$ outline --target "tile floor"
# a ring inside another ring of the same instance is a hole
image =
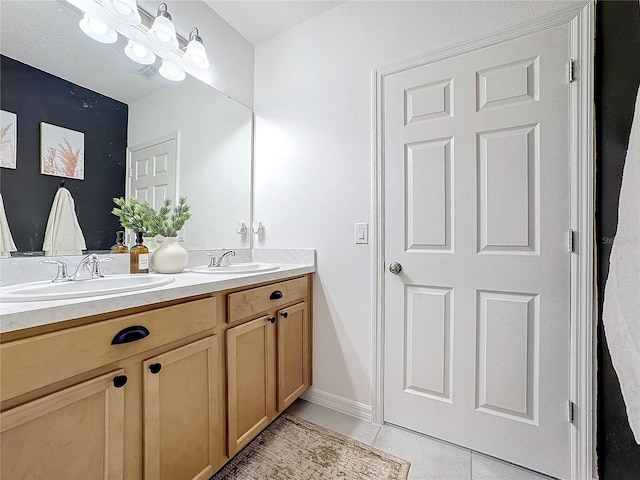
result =
[[[516,467],[510,464],[419,434],[389,425],[378,426],[315,404],[299,399],[289,408],[288,412],[316,424],[403,458],[411,462],[409,480],[552,480],[549,477]]]

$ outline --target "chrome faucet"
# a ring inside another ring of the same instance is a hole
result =
[[[216,257],[211,254],[207,254],[211,259],[208,267],[224,267],[229,266],[229,257],[237,255],[235,250],[231,250],[223,253],[220,257]]]
[[[91,254],[82,258],[73,275],[68,275],[67,263],[56,260],[43,260],[38,263],[45,264],[55,264],[59,267],[56,276],[53,281],[54,283],[68,281],[78,281],[104,277],[100,269],[101,262],[113,260],[113,257],[106,257],[101,259],[97,254]]]
[[[97,276],[102,277],[102,275],[95,273],[100,271],[99,265],[100,259],[96,254],[91,254],[82,258],[74,274],[70,276],[70,280],[78,281],[81,280],[88,280]]]

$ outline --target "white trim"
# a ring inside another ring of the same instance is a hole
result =
[[[304,393],[301,397],[305,400],[350,416],[369,422],[372,420],[372,411],[371,406],[367,405],[342,397],[333,394],[318,390],[312,387]]]
[[[593,385],[594,297],[594,162],[593,135],[594,117],[593,92],[594,12],[594,4],[592,0],[581,4],[571,4],[568,8],[477,39],[377,69],[373,73],[373,102],[374,106],[373,127],[375,131],[373,148],[374,193],[375,197],[374,214],[373,264],[375,297],[372,374],[374,391],[372,395],[372,423],[383,423],[384,373],[384,172],[383,157],[384,146],[383,115],[383,83],[386,76],[511,40],[569,23],[571,27],[571,51],[576,63],[576,80],[571,87],[571,115],[578,120],[571,125],[572,139],[572,227],[577,233],[576,252],[572,254],[571,269],[572,281],[571,304],[572,308],[571,327],[571,398],[577,406],[577,418],[571,434],[571,480],[582,480],[596,475],[591,471],[595,448],[593,437]]]
[[[175,139],[177,140],[179,136],[179,131],[169,133],[140,143],[134,146],[128,148],[130,152],[134,152],[140,150],[169,141]]]
[[[384,195],[382,182],[384,178],[383,166],[382,103],[382,76],[378,71],[374,71],[372,77],[372,90],[374,99],[372,116],[374,133],[372,150],[374,157],[372,172],[374,180],[373,187],[374,202],[372,210],[373,214],[372,223],[372,262],[374,302],[373,308],[374,316],[372,342],[372,377],[373,387],[371,403],[372,407],[372,423],[380,425],[384,423],[383,413],[384,391],[384,279]]]
[[[592,465],[595,451],[593,410],[594,404],[594,390],[593,375],[595,362],[593,344],[595,337],[594,313],[596,308],[594,260],[595,177],[594,152],[594,105],[593,64],[595,21],[594,5],[591,1],[571,22],[571,44],[572,56],[576,61],[576,81],[571,84],[571,118],[577,120],[571,123],[572,153],[572,210],[571,215],[572,227],[577,233],[576,252],[571,255],[572,286],[571,303],[572,316],[571,321],[572,342],[571,349],[571,399],[578,406],[574,426],[571,433],[572,451],[572,479],[583,479],[598,476]]]

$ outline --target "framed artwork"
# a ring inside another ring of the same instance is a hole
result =
[[[41,174],[84,180],[84,133],[41,122]]]
[[[17,160],[16,156],[17,146],[17,115],[11,112],[0,110],[0,167],[5,168],[16,169],[16,164]]]

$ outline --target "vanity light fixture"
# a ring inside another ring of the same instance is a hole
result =
[[[183,60],[187,66],[197,69],[206,69],[209,67],[209,63],[203,41],[199,34],[198,30],[195,26],[190,32],[189,37],[189,42],[186,48]]]
[[[142,20],[137,5],[136,0],[103,0],[103,8],[114,17],[126,24],[132,25],[136,25],[140,24]]]
[[[109,44],[116,43],[118,36],[116,31],[101,21],[92,17],[86,13],[85,13],[79,23],[80,28],[86,35],[95,40],[102,43]]]
[[[124,51],[128,58],[129,58],[135,62],[144,65],[150,65],[154,63],[156,59],[156,55],[152,52],[147,49],[144,45],[137,43],[131,40],[129,40],[127,45],[125,46]]]
[[[166,3],[161,3],[158,8],[157,15],[148,34],[151,41],[158,46],[172,50],[178,49],[179,45],[176,35],[176,31],[171,16],[168,12]]]
[[[185,79],[186,73],[181,69],[174,64],[164,59],[159,70],[161,76],[168,80],[175,81],[181,81]]]

